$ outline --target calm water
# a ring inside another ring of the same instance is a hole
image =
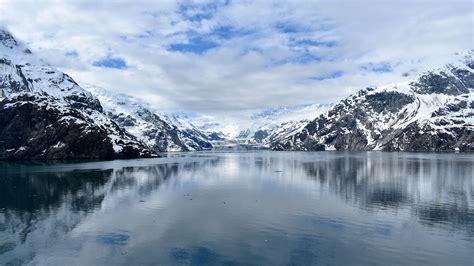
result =
[[[40,163],[0,163],[0,265],[27,263],[35,265],[154,264],[292,264],[353,265],[357,264],[474,265],[474,154],[380,153],[338,153],[256,152],[252,153],[203,153],[171,154],[168,158],[119,161],[44,164]]]

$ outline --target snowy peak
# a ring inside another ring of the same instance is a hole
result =
[[[251,124],[246,128],[240,131],[236,138],[242,141],[253,143],[258,143],[266,145],[279,138],[285,138],[290,134],[295,132],[295,130],[303,128],[312,118],[325,112],[333,105],[330,104],[305,104],[286,107],[271,108],[258,111],[251,115]]]
[[[410,85],[413,91],[420,94],[435,94],[458,95],[468,93],[470,89],[474,88],[474,82],[472,78],[474,67],[474,59],[470,53],[460,59],[461,65],[458,64],[454,65],[448,65],[441,70],[425,73],[420,76],[417,81],[410,83]]]
[[[100,102],[88,92],[84,90],[68,75],[56,69],[45,63],[34,55],[26,48],[23,51],[14,38],[7,31],[0,31],[1,40],[4,47],[0,46],[0,89],[5,97],[11,97],[16,93],[31,92],[49,95],[65,101],[70,104],[78,108],[91,109],[101,111]]]
[[[11,49],[18,45],[18,44],[14,37],[7,31],[3,29],[0,29],[0,44],[6,47]]]
[[[138,139],[154,149],[156,152],[171,151],[191,151],[196,150],[211,149],[212,145],[209,143],[208,138],[197,129],[191,123],[184,121],[170,114],[163,114],[157,111],[148,104],[134,97],[121,94],[116,94],[104,89],[89,85],[82,85],[100,100],[105,111],[109,117],[124,128]]]

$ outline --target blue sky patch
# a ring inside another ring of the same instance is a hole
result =
[[[306,64],[312,62],[320,62],[322,59],[322,57],[312,53],[307,52],[300,54],[294,61],[294,62],[299,63]]]
[[[328,74],[329,75],[321,76],[317,76],[311,77],[308,79],[315,80],[319,80],[319,81],[323,80],[339,78],[339,77],[343,76],[344,72],[342,71],[335,71]]]
[[[322,47],[334,47],[338,44],[337,43],[336,41],[322,40],[316,40],[305,39],[301,40],[293,40],[292,42],[297,45],[309,46]]]
[[[205,20],[211,19],[221,6],[228,5],[230,1],[227,0],[223,1],[213,1],[208,3],[200,4],[180,4],[178,13],[185,19],[194,22],[199,22]]]
[[[281,32],[286,33],[292,33],[305,32],[309,31],[306,28],[297,24],[288,22],[278,22],[275,26],[276,29]]]
[[[300,64],[307,64],[315,62],[320,62],[322,61],[322,57],[308,51],[303,51],[305,52],[298,52],[298,53],[295,57],[280,61],[276,62],[273,63],[278,64],[295,64],[293,63]]]
[[[202,55],[203,54],[207,51],[218,46],[218,44],[208,38],[202,37],[197,37],[190,39],[188,43],[181,43],[171,44],[168,48],[169,51],[178,52],[188,52]]]
[[[324,58],[320,55],[311,52],[307,49],[303,49],[299,51],[298,50],[294,51],[294,55],[290,57],[288,57],[284,59],[274,60],[272,61],[272,65],[276,65],[295,64],[307,64],[324,61],[323,60]]]
[[[393,70],[393,68],[390,63],[370,63],[361,67],[362,69],[379,73],[392,72]]]
[[[105,58],[103,58],[93,62],[93,66],[105,68],[124,69],[128,68],[128,67],[125,60],[119,57],[112,57],[108,56]]]
[[[229,26],[222,26],[212,29],[210,32],[202,34],[194,31],[190,31],[185,33],[188,39],[188,42],[170,44],[167,49],[174,52],[188,52],[202,55],[209,50],[218,47],[222,41],[228,40],[234,38],[238,36],[242,36],[247,35],[252,33],[251,31],[239,30],[233,27]]]
[[[246,33],[242,31],[240,31],[230,26],[221,26],[213,29],[208,35],[212,37],[216,37],[222,39],[230,39],[237,36],[241,35],[245,35]],[[249,33],[248,31],[247,34]]]

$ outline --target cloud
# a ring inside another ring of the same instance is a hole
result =
[[[155,4],[150,1],[26,1],[3,0],[0,4],[0,21],[15,35],[30,46],[34,52],[78,80],[142,98],[163,110],[223,114],[246,110],[311,103],[323,103],[334,102],[362,88],[390,83],[407,79],[406,73],[415,73],[447,63],[454,52],[473,48],[473,11],[471,1],[380,0],[309,1],[159,1]]]
[[[70,57],[75,58],[79,57],[79,55],[77,51],[73,50],[69,51],[68,51],[63,55]]]

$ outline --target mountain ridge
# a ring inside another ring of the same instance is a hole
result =
[[[132,96],[121,94],[117,94],[102,88],[84,83],[83,87],[97,97],[102,104],[107,115],[113,120],[139,139],[158,152],[173,151],[193,151],[211,149],[212,145],[209,141],[207,137],[203,134],[190,123],[186,123],[171,114],[165,114],[154,110],[155,108],[141,100]]]
[[[278,140],[271,143],[271,148],[275,150],[375,150],[398,151],[446,151],[451,150],[474,151],[474,68],[473,52],[469,51],[461,57],[459,61],[439,69],[423,73],[415,80],[390,86],[385,86],[377,88],[367,88],[342,100],[326,113],[321,115],[306,125],[301,131],[282,141]]]

